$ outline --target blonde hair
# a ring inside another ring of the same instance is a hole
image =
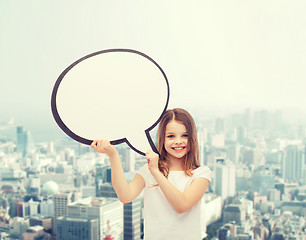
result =
[[[183,160],[183,169],[188,176],[192,176],[192,171],[200,166],[199,159],[199,151],[197,135],[196,126],[194,120],[190,114],[185,110],[180,108],[176,108],[171,110],[167,110],[164,114],[159,124],[158,131],[157,149],[160,154],[159,165],[159,169],[166,178],[169,174],[169,164],[167,161],[167,152],[164,147],[165,139],[166,126],[170,121],[175,120],[183,124],[186,128],[188,137],[188,141],[187,146],[188,152],[185,156]]]

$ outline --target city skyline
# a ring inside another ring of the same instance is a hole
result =
[[[209,189],[202,199],[205,203],[201,214],[203,218],[203,239],[230,239],[234,237],[241,239],[266,239],[274,240],[291,235],[292,239],[300,240],[305,238],[306,208],[305,184],[306,180],[305,161],[306,126],[289,125],[284,122],[279,111],[257,111],[252,114],[249,110],[232,115],[209,119],[197,129],[199,139],[200,163],[211,168],[213,175]],[[0,209],[0,221],[3,222],[0,233],[5,236],[56,233],[56,239],[67,239],[61,235],[66,232],[75,233],[79,227],[84,239],[88,239],[88,233],[96,236],[100,225],[100,239],[118,233],[125,239],[139,239],[143,233],[141,226],[143,220],[141,216],[142,198],[129,204],[121,204],[117,198],[111,182],[111,171],[107,157],[68,139],[60,139],[45,143],[39,143],[34,146],[28,132],[21,127],[17,127],[17,141],[2,138],[0,145],[0,171],[2,195],[2,205],[7,207]],[[125,146],[120,146],[118,150],[127,181],[131,180],[140,167],[146,163],[146,159]],[[101,211],[90,211],[93,207],[103,208],[102,213],[104,221],[102,225],[93,214]],[[115,204],[108,208],[109,198]],[[52,217],[56,223],[51,227]]]

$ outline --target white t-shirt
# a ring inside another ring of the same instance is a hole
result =
[[[144,166],[139,169],[137,173],[141,175],[145,180],[144,199],[144,240],[201,240],[201,200],[191,209],[187,212],[180,214],[175,211],[164,195],[159,186],[154,187],[157,183],[148,168],[146,163]],[[205,178],[211,181],[211,172],[210,168],[206,166],[202,166],[192,171],[193,175],[190,177],[186,175],[184,171],[169,171],[168,179],[179,191],[184,192],[194,179],[201,177]]]

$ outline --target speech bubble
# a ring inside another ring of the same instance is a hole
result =
[[[166,110],[168,105],[170,92],[169,85],[166,75],[160,66],[150,57],[138,51],[129,49],[109,49],[90,54],[74,62],[61,73],[54,86],[51,99],[51,107],[53,116],[56,122],[63,131],[69,136],[75,140],[86,145],[90,145],[94,139],[108,139],[114,145],[126,142],[133,150],[142,155],[149,149],[158,152],[149,133],[158,123]]]

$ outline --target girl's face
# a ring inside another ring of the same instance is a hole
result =
[[[184,157],[187,154],[188,150],[188,138],[187,131],[185,125],[175,120],[171,120],[166,126],[165,140],[164,145],[165,149],[169,155],[170,156],[176,159],[180,159]]]

